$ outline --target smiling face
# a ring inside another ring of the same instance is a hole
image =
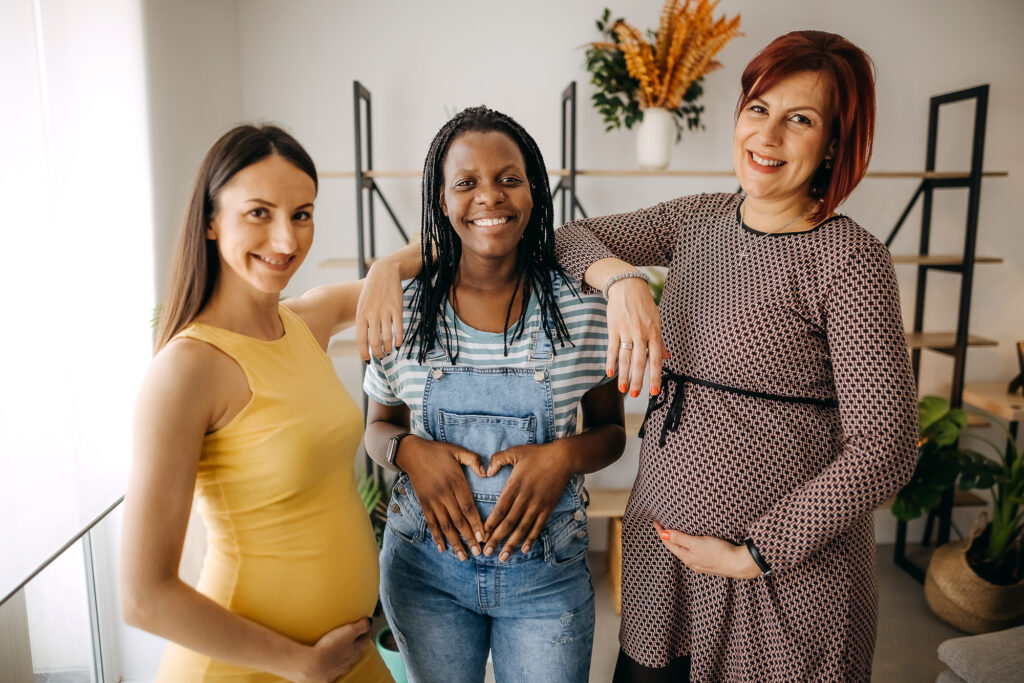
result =
[[[461,241],[463,254],[487,258],[515,257],[517,245],[528,224],[534,206],[524,158],[517,144],[505,133],[494,131],[485,132],[469,131],[460,135],[450,144],[444,163],[444,181],[441,207]]]
[[[207,238],[216,240],[221,263],[221,277],[242,281],[257,291],[270,294],[280,294],[309,251],[314,236],[313,205],[316,195],[315,183],[310,176],[280,156],[272,155],[239,171],[221,190],[216,200],[216,211],[207,230]]]
[[[810,195],[809,190],[814,173],[824,159],[832,154],[831,85],[819,72],[804,71],[791,75],[747,103],[739,114],[734,131],[734,169],[743,191],[751,198],[761,200],[805,201]]]

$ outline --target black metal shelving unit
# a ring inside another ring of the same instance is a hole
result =
[[[921,199],[921,223],[918,254],[922,258],[917,267],[914,314],[912,333],[923,333],[929,270],[938,270],[960,275],[960,285],[957,324],[952,345],[940,347],[928,346],[914,348],[911,355],[915,378],[919,379],[921,354],[924,347],[953,357],[950,399],[951,407],[961,407],[967,352],[970,340],[968,335],[977,238],[989,87],[987,84],[930,98],[925,173],[935,173],[940,110],[943,106],[974,100],[973,138],[970,170],[966,177],[943,177],[939,174],[923,178],[885,242],[890,247],[917,202]],[[962,259],[959,263],[938,264],[922,262],[930,254],[934,191],[953,188],[968,189],[968,202]],[[954,493],[952,488],[945,492],[938,507],[928,514],[921,546],[929,546],[935,533],[934,543],[940,545],[949,541]],[[899,520],[894,551],[894,562],[920,582],[924,581],[925,571],[906,556],[907,523]]]

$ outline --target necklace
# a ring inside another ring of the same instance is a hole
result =
[[[742,249],[739,255],[741,261],[745,258],[754,239],[748,235],[749,230],[745,228],[745,197],[740,206],[741,230],[744,236]],[[813,202],[810,206],[797,216],[779,228],[761,233],[763,235],[777,234],[784,231],[789,227],[799,221],[807,215],[815,205]]]

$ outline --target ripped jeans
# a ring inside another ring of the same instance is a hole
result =
[[[396,638],[412,683],[482,683],[489,650],[497,683],[583,683],[588,681],[594,632],[594,594],[586,554],[588,543],[586,516],[582,509],[556,514],[526,555],[517,550],[505,563],[499,562],[497,551],[491,558],[471,556],[463,563],[449,549],[440,554],[426,526],[414,492],[400,478],[389,506],[389,520],[380,560],[382,605]]]

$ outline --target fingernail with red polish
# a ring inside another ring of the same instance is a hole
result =
[[[614,376],[614,370],[607,370],[607,375],[609,378]]]
[[[660,537],[664,540],[670,540],[670,533],[667,531],[661,531],[660,533]]]
[[[619,388],[620,393],[625,393],[627,389],[627,385],[625,384],[621,384],[620,383]]]
[[[639,396],[639,392],[638,390],[634,390],[630,392],[630,396],[635,398]]]
[[[660,388],[658,387],[651,387],[651,388],[650,392],[652,396],[657,396],[660,392]]]

